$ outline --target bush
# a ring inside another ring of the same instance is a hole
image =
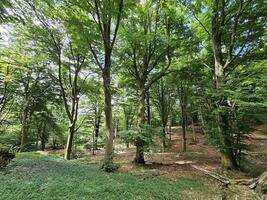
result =
[[[113,161],[113,157],[111,156],[109,157],[104,159],[103,163],[101,167],[105,172],[114,172],[118,170],[119,166],[119,165],[114,163]]]
[[[144,126],[143,128],[138,127],[134,129],[121,131],[118,134],[121,139],[126,143],[130,143],[134,145],[135,145],[138,143],[142,143],[143,146],[149,146],[152,142],[154,137],[159,137],[161,133],[161,130],[157,128],[152,128],[148,126]]]
[[[9,162],[14,158],[15,158],[15,153],[11,153],[9,150],[5,149],[0,149],[0,168],[5,167],[6,167]]]

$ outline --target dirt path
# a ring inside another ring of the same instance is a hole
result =
[[[262,173],[262,172],[267,171],[267,122],[265,122],[265,123],[259,126],[250,134],[248,144],[249,148],[247,154],[247,159],[249,160],[251,171],[251,176],[257,176]]]

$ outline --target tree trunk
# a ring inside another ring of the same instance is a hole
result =
[[[192,117],[192,142],[195,143],[197,142],[196,135],[195,126],[194,121],[194,117]]]
[[[57,149],[56,148],[56,140],[53,136],[52,141],[52,142],[53,150]]]
[[[95,155],[95,133],[93,130],[92,139],[93,143],[92,144],[92,155]]]
[[[77,86],[75,83],[75,88],[72,95],[73,95],[72,103],[71,114],[70,119],[69,117],[69,122],[68,135],[64,158],[67,160],[69,160],[71,159],[72,147],[74,138],[75,130],[77,119],[78,114],[79,98],[76,96],[78,95],[77,90]],[[77,78],[77,73],[76,76]]]
[[[182,114],[182,151],[185,152],[186,152],[186,120],[184,114]]]
[[[236,169],[237,167],[237,163],[234,155],[233,154],[232,142],[229,134],[228,119],[228,118],[227,114],[218,113],[219,116],[217,117],[219,118],[218,123],[219,135],[220,143],[222,147],[220,151],[221,157],[221,162],[222,168],[227,169]]]
[[[97,109],[95,113],[96,115],[95,126],[94,139],[93,146],[93,150],[97,150],[98,148],[98,142],[99,132],[101,120],[101,110],[99,106],[100,105],[97,105]]]
[[[45,130],[46,126],[45,123],[41,123],[39,130],[39,134],[41,141],[41,150],[44,151],[45,149],[45,145],[47,140],[47,136],[45,134]]]
[[[106,146],[105,151],[104,166],[109,165],[113,162],[113,150],[114,152],[113,143],[114,136],[113,132],[112,115],[112,108],[111,99],[112,97],[110,85],[111,81],[110,72],[111,61],[110,54],[108,56],[106,53],[105,58],[105,67],[103,71],[103,83],[104,87],[105,103],[104,112],[105,112],[106,132]]]
[[[127,115],[125,110],[124,112],[125,122],[125,130],[129,130],[129,118],[128,113]],[[126,142],[126,148],[129,148],[129,142]]]
[[[201,108],[200,108],[198,113],[201,124],[201,129],[203,134],[206,134],[207,133],[206,128],[206,124],[202,113]]]
[[[229,130],[228,123],[229,123],[228,119],[228,115],[227,111],[222,111],[217,114],[218,129],[220,144],[222,147],[220,151],[221,157],[221,162],[222,168],[229,169],[236,169],[237,167],[237,163],[232,150],[232,142],[229,134]],[[220,91],[224,84],[224,69],[221,63],[220,64],[220,59],[215,59],[215,71],[216,89]],[[227,102],[224,96],[223,98],[222,102],[219,106],[227,106]],[[214,43],[214,50],[215,52],[217,47]]]
[[[184,90],[184,86],[181,86],[180,98],[180,102],[182,117],[182,152],[186,152],[186,136],[187,120],[187,113],[186,109],[187,105],[186,96],[184,95],[186,95]]]
[[[136,154],[134,162],[138,164],[145,164],[144,155],[144,148],[143,144],[138,144],[137,142],[136,147]]]
[[[163,124],[162,138],[163,152],[165,152],[167,147],[166,142],[166,125],[164,126]]]
[[[65,156],[63,157],[67,160],[70,160],[71,159],[72,147],[74,135],[75,130],[74,129],[75,126],[72,121],[71,123],[68,130],[68,136],[65,152]]]
[[[140,129],[144,128],[145,122],[145,88],[144,90],[145,86],[144,83],[142,83],[140,84],[139,95],[139,106],[138,121],[138,125]],[[143,141],[137,141],[136,144],[136,156],[134,161],[139,164],[145,164],[144,155],[144,146]]]
[[[45,149],[45,143],[46,143],[44,139],[42,139],[41,142],[41,150],[44,151]]]
[[[225,15],[219,15],[220,11],[218,7],[214,7],[214,15],[212,20],[211,35],[211,41],[214,59],[214,66],[215,86],[216,90],[221,93],[220,98],[221,100],[218,109],[222,106],[227,106],[227,97],[224,96],[223,87],[225,80],[225,68],[223,63],[222,40],[223,30],[221,26],[221,21]],[[235,168],[235,164],[236,162],[233,156],[232,151],[232,142],[229,137],[228,122],[228,111],[220,111],[217,115],[218,131],[221,149],[220,149],[222,165],[223,168],[231,169]],[[224,9],[225,4],[222,8]]]
[[[21,141],[20,152],[23,152],[27,150],[28,137],[29,123],[29,119],[27,118],[31,117],[29,115],[29,107],[26,105],[23,111],[22,121],[21,134]]]
[[[150,127],[151,125],[151,115],[150,104],[150,100],[149,91],[147,91],[146,99],[147,103],[147,122]]]
[[[94,149],[97,150],[98,150],[98,142],[99,132],[101,119],[101,115],[100,117],[98,117],[97,123],[95,128],[95,132],[94,145]]]
[[[37,131],[36,138],[35,146],[36,152],[38,150],[38,146],[39,138],[39,131]]]

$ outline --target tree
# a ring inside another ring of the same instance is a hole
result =
[[[15,84],[11,81],[17,76],[16,70],[17,64],[12,62],[9,55],[12,53],[12,49],[7,49],[2,51],[1,50],[0,57],[0,94],[0,123],[1,125],[5,122],[12,104],[14,95],[13,94],[13,89],[17,87],[17,84]]]
[[[25,3],[21,3],[20,6],[29,12],[25,14],[25,18],[29,20],[27,24],[28,30],[28,37],[31,37],[33,43],[42,49],[43,53],[49,56],[54,68],[56,65],[58,69],[57,74],[52,74],[57,81],[60,89],[65,111],[69,121],[68,136],[66,146],[65,159],[69,160],[71,157],[73,138],[76,131],[76,124],[78,116],[79,102],[81,93],[79,84],[82,84],[81,77],[81,72],[83,67],[88,64],[87,61],[86,56],[88,52],[88,48],[84,42],[79,38],[79,34],[72,31],[72,26],[69,24],[64,25],[65,21],[63,19],[65,16],[63,10],[60,10],[60,6],[51,2],[44,2],[38,1],[30,2],[26,1]],[[30,14],[34,15],[37,19],[27,18]]]
[[[168,77],[164,77],[160,79],[152,88],[153,96],[152,101],[155,105],[159,114],[161,120],[162,128],[162,137],[163,151],[165,151],[167,147],[166,140],[166,136],[167,124],[169,119],[170,113],[173,108],[173,106],[175,102],[173,97],[174,93],[174,88],[172,88],[170,82],[168,82]]]
[[[106,134],[106,140],[105,157],[103,167],[106,171],[110,171],[112,167],[113,163],[113,141],[114,137],[112,119],[112,106],[111,102],[112,98],[111,79],[112,59],[112,54],[117,37],[118,30],[119,28],[124,11],[124,7],[125,3],[124,0],[106,0],[102,1],[98,0],[95,0],[90,2],[75,2],[70,1],[73,6],[70,12],[73,12],[73,9],[78,12],[82,11],[81,16],[87,16],[87,18],[77,18],[76,16],[72,16],[79,26],[78,28],[82,30],[84,37],[88,39],[88,44],[96,65],[98,66],[103,79],[104,95],[105,96],[104,103],[105,101],[104,110],[105,114]],[[86,30],[90,30],[89,32]]]
[[[171,35],[173,19],[173,9],[168,10],[166,4],[161,5],[160,1],[152,2],[154,1],[147,1],[140,5],[137,5],[136,9],[132,11],[131,17],[125,21],[123,25],[124,37],[122,44],[124,48],[122,56],[128,71],[129,75],[131,75],[136,83],[135,89],[138,91],[139,104],[138,117],[138,125],[140,129],[144,128],[146,120],[145,113],[145,103],[146,95],[150,87],[163,76],[169,73],[172,59],[172,52],[173,52],[175,43]],[[143,164],[145,163],[144,156],[144,145],[141,140],[136,142],[136,153],[135,162]]]
[[[90,105],[90,117],[92,118],[93,128],[93,152],[98,149],[98,140],[100,132],[100,128],[102,120],[102,115],[104,106],[103,97],[102,98],[103,94],[102,86],[100,81],[100,77],[98,75],[94,76],[92,74],[92,79],[88,79],[84,85],[83,83],[83,89],[85,93],[88,98],[88,103],[86,103]]]
[[[266,19],[264,10],[266,7],[264,1],[260,0],[254,1],[247,0],[247,1],[242,0],[234,1],[217,0],[215,1],[198,1],[193,3],[189,2],[184,3],[190,11],[191,17],[196,20],[206,33],[212,49],[213,58],[214,62],[213,67],[216,93],[219,93],[217,100],[217,114],[216,119],[218,126],[218,134],[219,138],[222,167],[229,169],[237,168],[237,163],[233,141],[231,140],[230,115],[230,108],[229,99],[224,92],[225,85],[229,80],[231,73],[246,60],[251,53],[262,46],[262,41],[264,33],[264,19]],[[204,15],[206,16],[204,21]]]

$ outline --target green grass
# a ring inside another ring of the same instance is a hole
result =
[[[17,157],[9,166],[6,170],[0,172],[0,199],[7,200],[27,200],[31,199],[50,200],[84,200],[82,199],[91,200],[118,200],[122,199],[131,200],[149,200],[156,199],[160,200],[173,199],[183,199],[181,193],[188,191],[194,191],[203,194],[209,194],[210,190],[199,181],[193,178],[180,178],[176,181],[172,181],[165,178],[154,178],[142,180],[142,177],[121,173],[106,173],[101,171],[98,165],[76,160],[66,161],[56,156],[51,157],[43,156],[36,153],[26,153],[17,155]]]

